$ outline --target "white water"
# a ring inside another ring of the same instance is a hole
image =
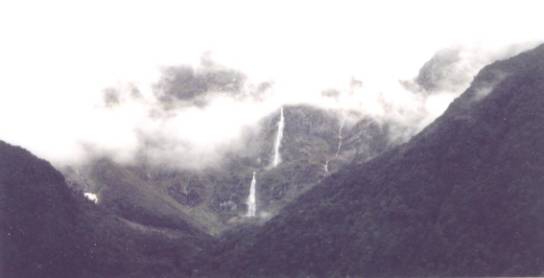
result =
[[[329,173],[329,168],[328,167],[329,163],[329,159],[327,159],[324,165],[324,171],[327,173]]]
[[[335,157],[338,158],[340,152],[342,147],[343,139],[343,128],[345,124],[345,117],[341,119],[340,125],[338,131],[337,139],[338,139],[337,151],[336,152]]]
[[[256,173],[254,170],[250,188],[250,192],[247,201],[248,208],[246,217],[255,217],[257,208],[256,207]]]
[[[280,150],[282,138],[283,136],[284,128],[285,122],[284,124],[285,119],[284,118],[283,107],[281,107],[280,110],[280,118],[278,121],[278,129],[274,146],[274,155],[272,165],[274,167],[278,166],[281,161]]]
[[[94,193],[89,192],[85,192],[84,194],[84,198],[85,197],[96,204],[98,203],[98,196]]]

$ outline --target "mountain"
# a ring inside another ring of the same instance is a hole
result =
[[[234,277],[246,276],[283,277],[416,276],[506,276],[544,275],[544,119],[544,44],[534,49],[487,66],[479,72],[468,89],[454,101],[443,115],[408,142],[382,154],[366,163],[352,163],[326,178],[321,183],[289,205],[277,216],[257,230],[248,231],[246,235],[234,237],[219,250],[214,251],[216,267]]]
[[[441,117],[403,145],[391,140],[394,127],[365,118],[350,123],[347,115],[306,106],[286,106],[261,121],[256,129],[247,131],[243,147],[226,154],[225,160],[210,168],[194,170],[150,163],[144,153],[136,163],[122,164],[109,157],[100,157],[85,165],[63,169],[66,178],[50,164],[25,150],[0,141],[0,277],[319,277],[384,276],[544,276],[544,103],[544,49],[543,45],[511,58],[493,63],[481,70],[465,93],[455,100]],[[254,175],[257,186],[257,216],[247,217],[247,198]]]
[[[151,277],[178,277],[183,274],[189,275],[192,270],[192,265],[203,249],[209,249],[214,243],[212,238],[187,224],[184,229],[155,229],[138,224],[119,217],[85,199],[82,194],[72,191],[65,182],[64,177],[47,162],[36,157],[25,150],[0,141],[0,277],[7,277]]]
[[[185,223],[202,231],[216,236],[230,229],[250,223],[260,224],[277,214],[284,206],[357,157],[357,161],[366,161],[398,143],[390,140],[389,126],[367,118],[353,122],[348,114],[341,115],[336,112],[302,105],[294,105],[285,107],[260,121],[256,127],[246,132],[242,143],[243,147],[227,153],[224,160],[211,167],[199,169],[185,169],[166,164],[150,163],[148,158],[142,155],[137,162],[128,164],[116,163],[113,159],[105,157],[91,161],[85,165],[69,167],[63,170],[71,186],[79,191],[96,193],[99,199],[98,205],[121,217],[147,226],[176,229],[186,229]],[[256,174],[257,190],[257,216],[252,218],[246,217],[249,188],[254,170]],[[277,137],[281,130],[283,135],[279,141],[278,156],[279,165],[273,165]],[[283,114],[283,129],[279,127]]]
[[[73,274],[76,270],[71,267],[75,265],[74,258],[77,242],[71,235],[75,225],[77,204],[72,200],[69,189],[63,186],[64,179],[62,175],[54,170],[46,161],[39,160],[23,150],[9,146],[5,142],[0,142],[0,189],[1,237],[0,241],[1,245],[0,273],[16,276],[35,276],[39,273],[54,275],[61,273]]]

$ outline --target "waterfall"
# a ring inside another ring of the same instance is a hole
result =
[[[248,208],[246,217],[255,217],[256,215],[256,173],[254,170],[252,180],[250,186],[250,192],[248,196],[247,202]]]
[[[324,171],[327,173],[329,173],[329,166],[328,168],[329,163],[329,159],[328,158],[325,162],[324,167]]]
[[[278,166],[281,161],[280,152],[281,143],[283,135],[285,122],[284,124],[284,118],[283,107],[281,107],[280,110],[280,118],[277,125],[278,129],[274,146],[274,155],[272,165],[274,167]]]
[[[343,138],[343,128],[345,124],[345,117],[343,117],[341,121],[339,126],[337,138],[338,140],[337,150],[335,156],[337,159],[339,155],[341,150]]]

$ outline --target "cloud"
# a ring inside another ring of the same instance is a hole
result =
[[[241,1],[218,3],[194,2],[168,1],[159,5],[154,2],[94,1],[82,6],[56,0],[45,3],[35,2],[36,9],[29,10],[25,1],[5,2],[0,10],[0,30],[4,37],[0,57],[0,138],[22,146],[56,163],[74,163],[94,152],[107,154],[128,162],[154,137],[154,156],[197,162],[215,158],[203,164],[212,164],[230,148],[243,147],[244,132],[257,128],[255,122],[286,104],[307,104],[331,110],[354,121],[365,116],[387,123],[394,123],[409,135],[439,115],[457,95],[482,65],[500,57],[491,53],[509,44],[542,38],[538,4],[516,5],[509,3],[493,3],[494,12],[489,14],[489,3],[458,2],[447,6],[448,13],[444,13],[444,5],[429,1],[392,4],[385,2],[348,1],[341,5],[333,1],[313,3],[310,10],[307,5],[281,1],[264,5]],[[452,45],[479,46],[482,51],[449,50],[425,69],[431,85],[417,82],[418,69],[436,50]],[[352,76],[362,81],[359,87],[351,89]],[[209,49],[215,58],[199,55]],[[172,147],[160,149],[161,144]],[[397,80],[409,80],[402,84]]]
[[[239,71],[221,66],[216,64],[208,58],[203,58],[202,64],[196,68],[189,66],[171,66],[163,68],[161,78],[154,86],[154,91],[159,101],[167,108],[175,107],[181,105],[191,105],[202,106],[206,105],[211,94],[228,94],[234,97],[239,97],[245,93],[244,88],[246,80],[246,76]]]
[[[430,60],[426,62],[420,70],[416,78],[412,80],[412,84],[404,83],[412,90],[418,90],[424,93],[430,94],[438,92],[456,92],[465,90],[472,80],[475,75],[485,66],[497,60],[504,59],[515,55],[531,47],[536,46],[537,43],[521,43],[504,46],[483,48],[478,47],[454,46],[436,52]]]
[[[428,92],[449,90],[450,91],[460,91],[460,86],[464,86],[469,81],[470,75],[472,71],[470,67],[466,68],[467,65],[462,63],[464,62],[461,57],[461,48],[454,48],[452,49],[447,49],[437,52],[429,61],[424,64],[415,80],[416,84],[420,86],[423,91]],[[466,73],[467,69],[471,71]]]
[[[114,88],[106,88],[104,91],[103,98],[104,96],[104,102],[106,106],[110,107],[115,106],[120,104],[120,100],[119,91]]]
[[[267,92],[273,88],[272,82],[250,83],[241,72],[217,65],[208,60],[199,67],[194,68],[187,65],[168,67],[168,71],[161,71],[162,75],[146,86],[137,87],[134,83],[119,83],[104,90],[101,103],[94,106],[89,114],[93,118],[81,119],[81,125],[85,127],[80,130],[72,130],[72,136],[77,154],[71,150],[72,155],[63,154],[55,162],[60,165],[80,164],[89,159],[106,156],[122,163],[133,163],[137,161],[144,161],[157,165],[168,165],[172,167],[195,169],[217,166],[222,163],[222,159],[227,153],[239,151],[243,147],[248,136],[258,130],[258,122],[279,107],[277,102],[269,100]],[[162,93],[157,93],[157,83],[166,86],[172,90],[171,99],[165,100]],[[199,85],[197,95],[180,94],[184,89],[192,86],[196,81]],[[171,75],[176,76],[172,82]]]
[[[163,67],[157,80],[142,85],[132,82],[118,83],[103,90],[101,101],[77,117],[77,127],[71,130],[60,130],[52,139],[63,137],[61,142],[70,142],[62,152],[50,150],[50,156],[59,165],[82,163],[95,157],[107,156],[119,162],[130,163],[145,161],[157,165],[190,169],[198,169],[220,166],[228,154],[246,151],[252,134],[258,133],[260,121],[278,110],[281,105],[309,105],[333,112],[349,126],[364,118],[374,120],[377,124],[387,125],[393,142],[403,142],[443,112],[449,103],[469,85],[475,73],[487,62],[504,56],[489,54],[483,57],[481,50],[450,49],[439,52],[423,65],[413,80],[399,82],[398,78],[360,80],[354,77],[345,78],[346,82],[333,89],[309,91],[294,95],[285,93],[275,82],[256,82],[240,71],[219,65],[206,56],[198,66],[183,65]],[[513,53],[507,51],[496,53]]]

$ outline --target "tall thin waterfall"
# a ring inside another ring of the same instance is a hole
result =
[[[272,165],[274,167],[278,166],[281,161],[280,151],[281,143],[284,131],[285,122],[283,110],[283,106],[280,109],[280,118],[277,125],[278,129],[274,146],[274,155]]]
[[[337,150],[335,155],[336,159],[339,155],[342,147],[343,139],[343,130],[345,123],[345,117],[343,117],[340,123],[337,135],[338,144],[337,146]]]
[[[250,187],[250,192],[248,196],[247,202],[248,208],[246,217],[255,217],[257,208],[256,205],[256,173],[254,170]]]

